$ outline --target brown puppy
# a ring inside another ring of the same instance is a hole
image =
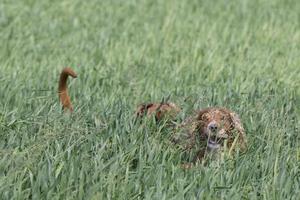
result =
[[[60,101],[63,107],[64,112],[65,111],[68,110],[71,112],[73,111],[73,109],[70,98],[68,94],[67,86],[67,82],[68,76],[75,78],[78,76],[76,74],[71,68],[67,67],[63,69],[60,75],[59,84],[58,90],[59,96]]]
[[[179,127],[180,132],[181,136],[174,137],[173,141],[178,144],[184,144],[183,147],[184,149],[189,151],[194,147],[197,142],[200,143],[201,147],[193,161],[202,160],[206,156],[219,154],[220,152],[224,150],[224,146],[229,150],[229,154],[238,149],[242,151],[246,151],[246,138],[244,129],[241,123],[240,119],[237,114],[228,109],[224,108],[213,108],[208,108],[198,111],[196,115],[185,120]],[[184,167],[185,168],[191,164],[189,164]]]
[[[135,113],[137,117],[141,117],[145,115],[148,116],[150,116],[154,114],[157,121],[158,121],[164,118],[164,117],[168,117],[175,118],[177,114],[182,110],[172,102],[168,103],[164,102],[166,103],[153,103],[143,104],[139,106],[138,107]]]

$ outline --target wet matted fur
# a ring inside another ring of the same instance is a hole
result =
[[[177,144],[186,151],[191,151],[198,147],[197,152],[192,161],[202,160],[206,156],[218,154],[224,150],[224,148],[228,149],[230,154],[238,149],[242,152],[246,150],[246,137],[244,128],[238,115],[234,112],[228,109],[224,108],[211,107],[197,111],[195,115],[186,119],[184,122],[177,127],[173,136],[172,141]]]

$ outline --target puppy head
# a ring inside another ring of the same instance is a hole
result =
[[[223,143],[226,138],[227,142],[227,147],[232,151],[238,146],[241,151],[245,151],[247,148],[247,142],[244,129],[240,120],[239,116],[235,113],[227,109],[223,108],[209,108],[202,110],[198,113],[197,118],[198,123],[197,125],[197,129],[200,133],[201,138],[207,139],[208,147],[213,150],[214,149],[218,149]]]
[[[213,108],[209,108],[199,112],[197,119],[199,123],[199,127],[201,135],[208,139],[208,144],[213,148],[218,148],[219,144],[221,144],[225,139],[229,138],[230,134],[230,132],[233,128],[232,125],[232,121],[231,117],[230,112],[224,109]]]
[[[178,107],[173,103],[150,103],[141,105],[137,108],[136,115],[137,117],[141,117],[145,115],[149,116],[155,114],[155,117],[157,121],[158,121],[167,116],[174,118],[179,113],[181,109]]]

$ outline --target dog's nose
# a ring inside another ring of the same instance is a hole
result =
[[[217,124],[213,122],[214,123],[210,123],[208,126],[208,128],[211,130],[209,131],[216,132],[218,128]]]

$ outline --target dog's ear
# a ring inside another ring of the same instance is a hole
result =
[[[203,129],[205,125],[206,118],[209,111],[209,109],[205,109],[201,110],[198,110],[196,113],[195,119],[194,117],[192,120],[192,124],[190,121],[190,130],[192,130],[192,132],[196,132],[200,137],[203,137],[205,135]]]
[[[241,122],[240,118],[236,113],[232,112],[229,112],[233,128],[238,132],[238,140],[239,146],[241,151],[246,151],[247,147],[246,145],[247,141],[246,140],[245,131]]]

